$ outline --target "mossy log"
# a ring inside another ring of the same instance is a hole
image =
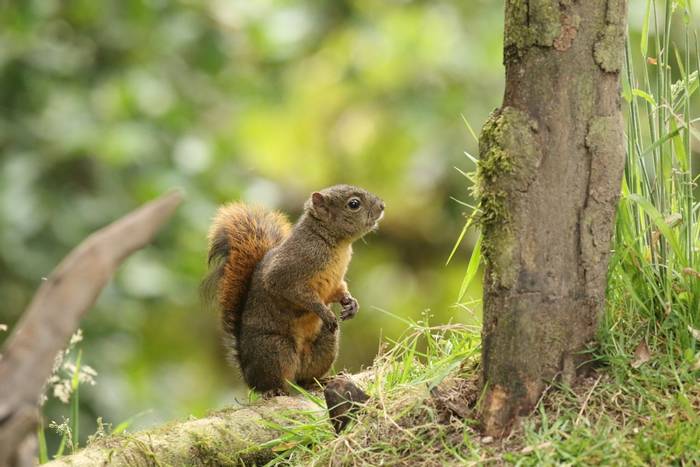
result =
[[[167,465],[178,466],[245,465],[263,465],[275,456],[269,442],[279,437],[280,433],[274,426],[284,426],[295,420],[300,422],[312,418],[328,418],[325,409],[303,398],[281,396],[249,405],[219,411],[203,418],[174,423],[134,433],[110,436],[95,441],[75,454],[58,459],[44,465],[48,467],[111,466],[136,466]]]
[[[495,437],[507,433],[518,416],[527,414],[535,405],[546,385],[557,378],[570,380],[586,357],[583,353],[595,336],[604,304],[607,271],[616,205],[620,190],[625,154],[620,85],[627,12],[627,0],[507,0],[505,12],[504,62],[507,70],[503,104],[490,118],[481,132],[477,190],[481,197],[481,222],[485,263],[483,349],[483,382],[486,389],[481,416],[486,433]]]

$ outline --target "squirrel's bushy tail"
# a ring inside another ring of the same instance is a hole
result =
[[[209,245],[208,262],[210,271],[202,284],[202,296],[208,302],[216,301],[220,309],[223,329],[227,338],[234,338],[234,349],[238,337],[240,317],[244,307],[252,275],[256,266],[269,250],[282,242],[288,235],[292,226],[284,215],[255,206],[249,206],[243,203],[230,203],[218,209],[208,235]]]

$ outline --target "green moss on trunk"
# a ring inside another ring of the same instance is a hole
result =
[[[597,64],[606,72],[619,72],[623,61],[625,37],[626,32],[624,26],[626,22],[627,12],[627,2],[624,0],[607,0],[606,25],[604,30],[594,49],[594,56]]]
[[[560,12],[560,2],[556,0],[507,0],[506,7],[505,48],[514,47],[519,51],[524,50],[533,45],[552,47],[555,39],[561,35]]]
[[[515,239],[511,223],[511,216],[515,194],[526,189],[533,178],[541,157],[536,136],[538,126],[536,122],[523,112],[511,107],[507,107],[492,114],[482,129],[480,140],[480,159],[477,169],[477,193],[481,198],[479,220],[484,233],[482,248],[486,262],[490,267],[490,280],[502,287],[511,287],[517,275],[517,265],[513,263],[512,255]]]

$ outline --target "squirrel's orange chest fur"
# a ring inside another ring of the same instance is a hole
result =
[[[350,245],[339,248],[334,252],[325,268],[324,268],[311,279],[311,286],[325,304],[329,304],[337,300],[338,289],[342,287],[342,283],[352,256],[352,249]]]
[[[327,305],[336,301],[340,298],[338,295],[340,291],[344,291],[343,281],[352,255],[352,249],[350,245],[336,250],[325,268],[310,279],[310,287],[316,292],[323,302]],[[294,327],[297,347],[302,352],[308,352],[310,342],[314,340],[320,331],[322,325],[322,321],[315,313],[309,312],[296,319]]]

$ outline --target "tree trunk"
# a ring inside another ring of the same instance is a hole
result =
[[[494,112],[481,130],[478,188],[481,198],[484,259],[486,266],[484,284],[483,380],[486,390],[482,411],[483,427],[488,435],[501,436],[509,431],[516,417],[531,411],[547,384],[559,376],[569,382],[585,357],[581,353],[594,338],[604,303],[609,250],[625,155],[619,84],[626,30],[627,0],[506,0],[504,58],[506,70],[506,88],[502,107]]]

